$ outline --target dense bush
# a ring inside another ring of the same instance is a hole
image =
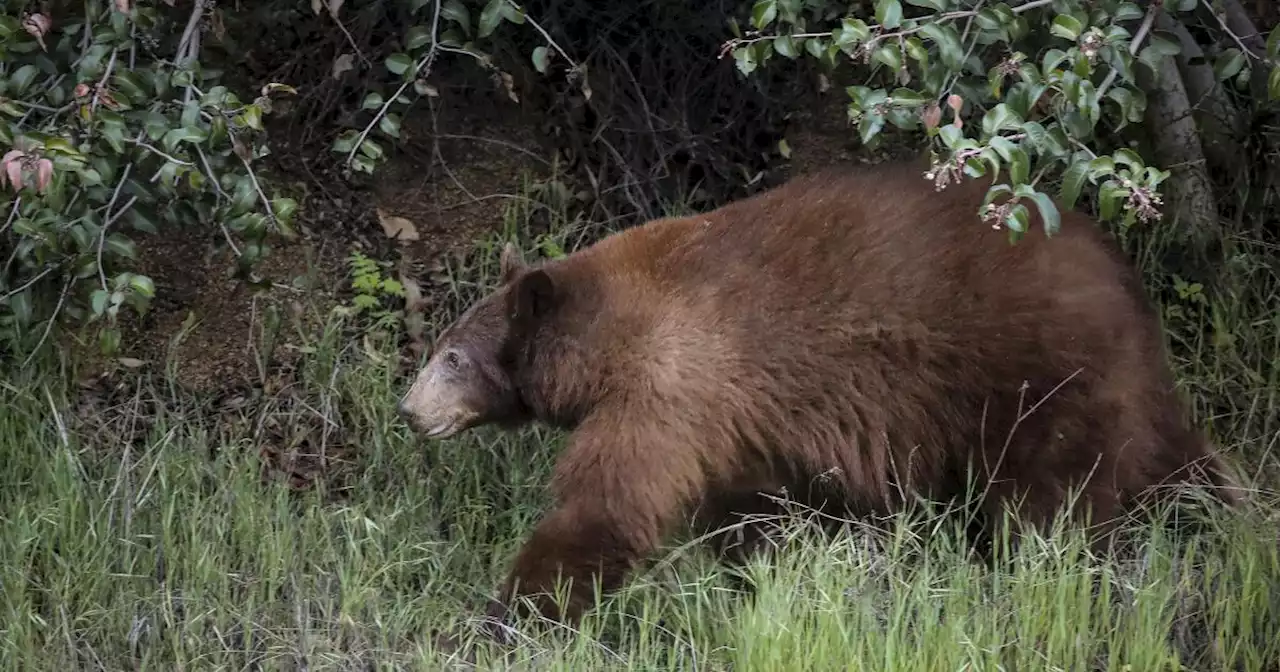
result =
[[[283,83],[229,85],[237,54],[201,46],[209,34],[244,45],[310,13],[351,42],[344,19],[363,12],[366,42],[387,46],[340,56],[319,77],[338,80],[350,71],[360,88],[345,129],[328,136],[335,160],[350,172],[372,174],[399,137],[402,117],[416,101],[442,95],[432,81],[432,70],[476,62],[516,99],[511,70],[526,66],[574,89],[589,107],[594,83],[584,64],[591,36],[574,35],[570,19],[549,32],[535,17],[552,6],[522,6],[510,0],[385,0],[355,10],[336,0],[221,7],[208,1],[137,4],[132,0],[92,0],[83,4],[21,2],[0,12],[0,333],[5,353],[26,353],[48,340],[55,324],[98,324],[105,352],[118,346],[116,319],[123,306],[144,312],[155,292],[151,280],[137,271],[134,233],[186,225],[193,235],[214,237],[235,255],[238,277],[250,278],[271,234],[289,235],[297,206],[259,175],[259,159],[269,152],[263,123],[276,100],[297,90]],[[877,145],[891,129],[927,136],[936,157],[926,176],[941,188],[965,175],[995,174],[1000,179],[982,216],[1014,237],[1026,231],[1035,207],[1049,230],[1059,221],[1051,193],[1069,208],[1086,198],[1104,218],[1126,226],[1166,216],[1192,235],[1211,227],[1220,210],[1208,173],[1242,165],[1244,128],[1280,91],[1280,28],[1263,36],[1236,0],[1183,0],[1142,3],[1125,0],[1032,0],[1010,3],[981,0],[870,0],[850,5],[822,0],[753,0],[740,3],[740,20],[724,24],[725,49],[750,84],[782,60],[812,59],[830,80],[848,81],[849,119],[864,144]],[[1269,189],[1280,183],[1280,170],[1268,169],[1251,178]],[[1260,151],[1274,157],[1280,149],[1262,141]]]
[[[242,278],[263,255],[263,241],[269,232],[288,232],[297,204],[272,194],[255,176],[252,163],[264,153],[262,118],[271,110],[272,95],[287,94],[290,88],[269,84],[248,101],[219,83],[223,72],[199,62],[201,32],[210,29],[208,16],[197,10],[188,17],[119,0],[84,3],[81,12],[56,15],[35,10],[0,13],[0,141],[4,194],[0,244],[3,259],[0,271],[0,341],[8,353],[27,352],[47,338],[56,319],[106,324],[99,332],[102,349],[111,353],[119,344],[116,316],[124,306],[145,312],[154,294],[152,279],[129,270],[138,253],[131,232],[154,232],[163,227],[190,226],[193,236],[216,230],[236,256]]]

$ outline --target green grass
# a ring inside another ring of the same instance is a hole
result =
[[[139,377],[109,405],[78,413],[64,375],[26,371],[0,382],[0,657],[4,670],[449,669],[453,663],[431,648],[431,633],[469,618],[492,591],[546,503],[542,489],[563,435],[535,428],[511,435],[487,429],[441,443],[416,440],[394,416],[394,403],[407,382],[396,379],[392,348],[375,338],[371,349],[349,336],[344,318],[333,316],[297,332],[310,353],[289,390],[239,405],[179,395],[163,378]],[[1244,514],[1212,514],[1210,531],[1198,539],[1174,539],[1158,527],[1138,528],[1139,550],[1115,559],[1091,558],[1075,534],[1033,541],[994,566],[968,560],[949,520],[919,512],[887,521],[877,533],[856,525],[833,537],[803,533],[810,524],[802,513],[788,522],[786,551],[749,569],[756,595],[746,599],[700,547],[678,539],[626,588],[589,615],[576,635],[519,623],[522,643],[502,661],[481,649],[486,669],[877,670],[1276,670],[1280,660],[1280,506],[1263,492]],[[1162,291],[1179,373],[1198,415],[1253,476],[1275,466],[1277,371],[1276,276],[1249,262],[1247,250],[1231,291],[1202,303]],[[263,445],[340,457],[333,479],[302,493],[261,478],[258,454]],[[490,241],[454,272],[454,310],[478,295],[496,270],[498,244]],[[507,235],[519,235],[525,212],[513,210]],[[573,228],[559,227],[557,245],[566,246]],[[1156,287],[1172,287],[1171,280],[1151,271]]]

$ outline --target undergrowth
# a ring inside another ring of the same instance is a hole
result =
[[[73,365],[35,365],[0,382],[0,660],[4,669],[151,670],[190,669],[449,669],[462,663],[432,649],[431,634],[476,614],[546,504],[542,490],[563,435],[535,427],[515,434],[486,429],[445,441],[419,441],[393,414],[407,381],[397,371],[393,343],[356,343],[348,334],[356,317],[338,310],[314,325],[298,325],[309,355],[279,397],[239,404],[187,396],[160,377],[133,376],[111,404],[85,409],[75,396]],[[785,551],[748,568],[751,598],[696,545],[679,538],[624,590],[590,613],[577,634],[518,623],[521,644],[503,659],[481,648],[485,669],[878,670],[1275,670],[1280,663],[1280,507],[1266,486],[1275,466],[1278,278],[1246,244],[1216,292],[1196,293],[1153,270],[1148,273],[1171,333],[1175,364],[1195,411],[1259,490],[1245,512],[1210,514],[1208,531],[1199,537],[1172,536],[1160,525],[1136,529],[1137,548],[1113,558],[1096,558],[1069,532],[1023,544],[1013,556],[992,564],[969,560],[950,519],[918,511],[883,522],[876,530],[853,524],[837,535],[800,534],[811,524],[802,513],[789,522]],[[275,435],[344,464],[347,478],[300,490],[263,478],[259,455]],[[483,291],[497,271],[498,240],[490,240],[460,268],[437,327]],[[571,249],[574,226],[536,240],[524,234],[515,209],[503,234],[531,248]]]

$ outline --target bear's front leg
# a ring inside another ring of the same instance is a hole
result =
[[[699,450],[705,446],[695,434],[659,414],[646,414],[639,404],[628,404],[597,413],[580,424],[557,463],[550,490],[555,504],[518,553],[496,600],[490,602],[488,633],[500,641],[507,640],[504,625],[509,615],[523,616],[525,597],[542,617],[573,625],[593,603],[597,584],[604,594],[618,588],[637,564],[642,563],[679,521],[691,503],[702,497],[706,482]],[[566,589],[563,604],[556,605],[556,588]]]
[[[523,616],[526,612],[524,598],[528,598],[540,616],[567,624],[575,623],[595,601],[596,585],[605,593],[619,588],[629,572],[653,550],[663,530],[655,529],[650,516],[627,517],[606,513],[599,502],[587,503],[563,503],[542,520],[518,554],[496,600],[491,601],[486,615],[491,619],[488,635],[506,642],[505,629],[510,615]],[[562,603],[557,604],[557,587],[564,591]]]

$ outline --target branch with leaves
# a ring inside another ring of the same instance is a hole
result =
[[[0,277],[0,351],[9,354],[32,351],[45,345],[57,322],[99,323],[99,344],[108,355],[119,347],[118,317],[124,305],[144,314],[156,294],[153,280],[128,268],[140,255],[132,236],[182,224],[219,227],[237,256],[239,277],[248,279],[271,234],[289,235],[297,204],[287,197],[269,197],[253,172],[252,162],[264,153],[262,117],[270,111],[272,96],[293,91],[288,86],[269,84],[250,102],[243,101],[200,67],[201,33],[208,28],[206,3],[197,2],[175,26],[182,30],[176,55],[147,57],[159,43],[157,35],[169,25],[161,8],[137,6],[127,0],[85,2],[82,15],[59,20],[44,12],[0,13],[0,189],[9,217],[0,234],[0,247],[6,258]],[[51,67],[57,71],[37,82]]]
[[[1179,43],[1154,29],[1161,15],[1177,20],[1200,7],[1200,0],[1155,0],[1144,7],[1127,0],[1032,0],[1016,4],[981,0],[874,0],[873,16],[843,15],[843,4],[797,0],[754,0],[750,6],[748,31],[735,22],[720,55],[731,55],[745,77],[777,59],[812,58],[828,70],[847,62],[864,82],[847,86],[848,115],[864,145],[876,146],[889,126],[905,132],[924,132],[935,154],[934,167],[924,176],[941,188],[962,176],[1007,176],[992,186],[981,214],[990,221],[1002,222],[1014,240],[1026,231],[1031,219],[1027,205],[1034,205],[1046,230],[1057,227],[1059,205],[1073,209],[1086,188],[1093,188],[1100,217],[1127,225],[1152,221],[1162,216],[1160,189],[1171,173],[1150,166],[1120,138],[1145,120],[1148,102],[1147,74],[1157,76],[1169,59],[1180,53]],[[1239,77],[1250,66],[1245,43],[1232,37],[1234,45],[1223,50],[1214,64],[1220,83]],[[1280,70],[1274,60],[1280,45],[1279,28],[1267,40],[1266,54],[1252,61],[1271,70],[1270,98],[1280,98]],[[1050,178],[1059,181],[1054,201],[1042,187]],[[944,104],[953,110],[951,124],[940,124]]]

